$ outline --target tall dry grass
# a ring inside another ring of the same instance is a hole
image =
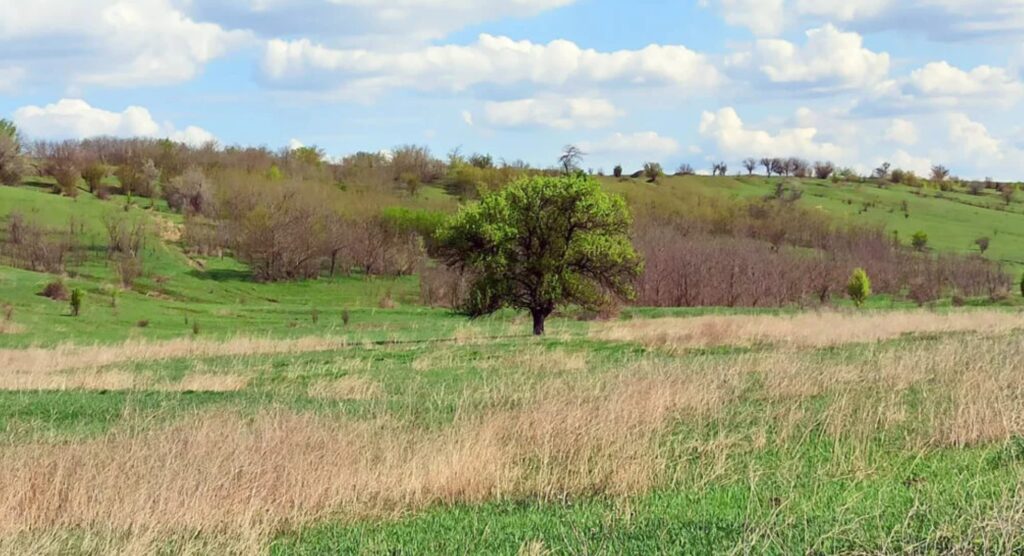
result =
[[[145,415],[127,416],[122,424],[100,438],[14,442],[0,450],[0,552],[62,553],[72,546],[92,552],[149,552],[179,541],[181,551],[258,553],[277,530],[321,519],[396,515],[434,505],[516,499],[555,500],[588,495],[626,496],[664,487],[706,488],[719,483],[752,480],[763,474],[745,457],[771,448],[784,460],[771,480],[794,481],[808,473],[800,451],[813,439],[826,438],[835,452],[822,477],[868,478],[879,474],[878,443],[919,454],[1004,441],[1024,434],[1024,345],[1016,331],[1018,315],[986,313],[938,315],[896,314],[888,325],[873,316],[825,315],[767,320],[811,327],[777,335],[780,349],[739,354],[637,355],[609,373],[593,371],[591,358],[562,348],[544,349],[534,344],[481,361],[479,368],[527,377],[485,384],[484,392],[445,392],[455,405],[451,422],[423,424],[414,405],[442,392],[407,392],[397,405],[377,404],[366,418],[298,413],[281,408],[248,415],[224,409],[188,415],[169,425],[154,426]],[[389,394],[371,377],[354,375],[311,382],[306,395],[330,399],[385,399]],[[736,335],[669,336],[692,346],[764,340],[765,323],[756,318],[729,325]],[[981,335],[949,334],[916,342],[869,344],[841,352],[810,350],[803,347],[893,337],[911,330],[935,333],[967,329],[986,331]],[[1020,523],[1020,503],[1011,497],[1003,509],[970,517],[968,526],[996,536],[1006,523]],[[457,344],[410,358],[413,373],[463,365]],[[244,387],[244,375],[198,374],[191,386]],[[596,331],[645,331],[653,323],[621,323]],[[769,522],[744,537],[753,544],[772,534]],[[356,371],[372,371],[362,363],[338,361]],[[824,326],[851,323],[846,330]]]
[[[877,313],[851,313],[831,312],[801,313],[789,316],[769,315],[738,315],[651,319],[613,322],[596,326],[591,333],[594,337],[607,340],[636,342],[651,346],[675,349],[729,345],[740,346],[765,343],[809,347],[817,347],[888,340],[908,334],[940,334],[956,332],[974,332],[992,334],[1024,329],[1024,312],[990,311],[961,311],[942,314],[924,311],[900,311]]]
[[[592,493],[627,494],[641,491],[656,483],[666,464],[656,440],[677,417],[707,415],[733,396],[738,385],[726,375],[675,375],[652,370],[589,384],[552,384],[525,407],[459,416],[451,426],[434,431],[386,418],[360,422],[273,411],[248,419],[227,411],[196,415],[165,429],[128,427],[99,439],[65,444],[35,443],[14,446],[0,452],[0,539],[46,551],[67,541],[61,530],[100,531],[90,541],[120,551],[132,546],[144,552],[154,548],[141,541],[163,542],[183,533],[228,536],[233,551],[257,552],[272,532],[287,525],[327,517],[402,512],[438,503],[471,503],[521,497],[555,500]]]

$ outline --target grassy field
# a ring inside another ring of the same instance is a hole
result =
[[[1003,553],[1024,551],[1024,313],[1014,307],[908,309],[908,303],[877,297],[861,312],[843,305],[826,311],[629,308],[613,322],[581,321],[569,310],[550,322],[548,337],[531,338],[526,316],[506,312],[475,321],[419,305],[417,278],[382,279],[352,276],[287,284],[254,284],[245,266],[229,258],[189,258],[174,239],[180,217],[146,201],[126,214],[146,220],[154,231],[145,253],[147,274],[133,289],[110,295],[115,276],[104,259],[103,215],[123,212],[123,197],[104,203],[84,194],[74,201],[31,187],[0,187],[0,219],[15,210],[54,227],[77,221],[92,255],[65,280],[87,292],[82,317],[70,318],[67,304],[36,295],[54,276],[0,266],[0,300],[12,316],[0,324],[0,553],[46,554],[253,553],[289,554],[866,553]],[[848,219],[873,218],[901,233],[925,229],[935,250],[968,251],[974,234],[992,236],[991,256],[1019,269],[1024,251],[1024,207],[989,197],[836,185],[807,181],[803,201]],[[606,181],[636,203],[684,199],[691,191],[748,197],[768,194],[775,186],[760,178],[667,178],[660,184]],[[429,187],[418,202],[440,207],[449,201]]]
[[[470,325],[422,342],[411,329],[404,343],[373,344],[339,336],[284,339],[186,340],[0,351],[0,550],[21,553],[359,553],[916,552],[1010,552],[1024,549],[1024,458],[1022,313],[976,310],[950,313],[906,312],[707,316],[698,318],[641,320],[559,327],[543,340],[516,336],[525,323]],[[444,318],[427,317],[420,325],[443,330]]]

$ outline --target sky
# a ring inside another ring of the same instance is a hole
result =
[[[404,144],[426,145],[441,158],[454,148],[545,167],[554,165],[564,144],[577,144],[587,153],[583,166],[608,172],[618,163],[629,171],[653,160],[672,171],[684,162],[706,172],[717,161],[726,161],[735,172],[746,157],[787,156],[830,161],[866,174],[884,161],[926,176],[933,164],[944,164],[960,177],[1024,180],[1024,0],[98,0],[0,0],[0,118],[12,119],[29,139],[83,138],[95,135],[165,137],[191,144],[288,146],[317,145],[333,158],[358,151],[383,151]]]

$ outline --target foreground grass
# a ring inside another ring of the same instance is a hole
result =
[[[326,339],[206,341],[3,351],[0,402],[0,550],[21,553],[194,552],[348,553],[925,552],[1009,552],[1023,550],[1024,390],[1020,314],[987,312],[913,313],[885,315],[727,316],[569,327],[545,339],[493,337],[486,327],[469,326],[431,343],[379,344]]]

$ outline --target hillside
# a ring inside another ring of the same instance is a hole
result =
[[[37,294],[54,278],[47,274],[0,266],[0,304],[11,307],[13,324],[0,338],[0,345],[54,344],[63,341],[116,341],[132,338],[162,339],[192,334],[224,336],[241,330],[285,336],[324,334],[345,327],[342,316],[347,312],[352,323],[345,330],[354,337],[385,341],[397,328],[413,327],[424,315],[431,315],[429,335],[461,326],[464,321],[441,309],[425,308],[420,303],[417,276],[393,278],[354,275],[286,283],[255,283],[245,265],[229,257],[186,257],[179,239],[182,216],[169,210],[165,202],[141,199],[125,213],[123,197],[115,195],[104,202],[85,192],[73,199],[52,194],[49,183],[31,183],[20,187],[0,187],[0,219],[5,221],[12,211],[53,228],[65,228],[72,220],[80,230],[86,259],[72,266],[67,286],[85,291],[87,319],[66,318],[67,303],[52,301]],[[993,239],[986,256],[1004,263],[1017,275],[1024,266],[1024,203],[1017,199],[1007,208],[992,192],[977,196],[893,186],[884,190],[868,184],[842,185],[813,180],[790,181],[786,185],[804,191],[800,204],[822,210],[840,219],[878,223],[906,238],[920,229],[928,234],[930,246],[938,251],[977,252],[973,239],[987,235]],[[694,193],[732,198],[754,198],[772,193],[778,179],[688,176],[665,178],[653,185],[642,180],[602,179],[607,189],[624,194],[632,205],[685,206]],[[155,232],[145,245],[146,272],[129,291],[113,287],[117,277],[103,254],[107,244],[103,221],[109,216],[143,219]],[[373,202],[452,212],[459,202],[439,187],[422,187],[415,197],[396,195]],[[354,193],[346,194],[353,208],[368,200]],[[906,202],[910,216],[904,216],[901,205]],[[379,309],[394,304],[394,310]]]
[[[990,247],[984,256],[1005,264],[1017,275],[1024,269],[1024,195],[1019,195],[1007,206],[995,191],[985,191],[978,195],[972,195],[962,190],[944,192],[929,188],[918,189],[894,183],[883,189],[871,183],[837,184],[827,180],[751,177],[672,176],[661,178],[657,184],[651,184],[642,179],[627,179],[602,178],[608,188],[626,195],[632,204],[665,204],[684,199],[693,193],[730,196],[738,198],[755,198],[771,195],[780,182],[804,192],[799,202],[803,206],[822,210],[838,219],[884,226],[887,231],[895,231],[905,244],[916,231],[923,231],[928,235],[930,248],[942,252],[977,253],[976,238],[990,237]],[[902,210],[906,202],[907,214]]]

